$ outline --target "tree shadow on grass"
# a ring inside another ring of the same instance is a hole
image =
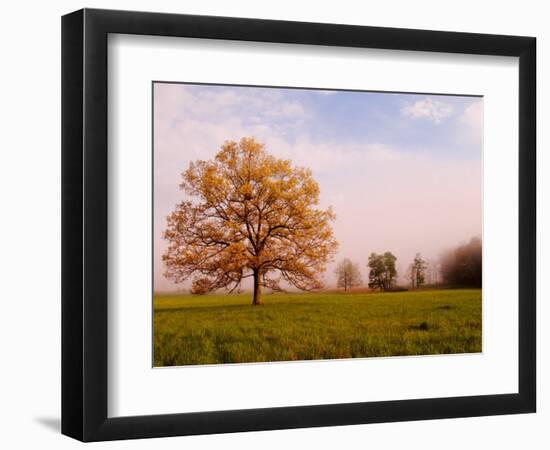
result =
[[[267,310],[276,310],[281,308],[285,308],[290,305],[297,306],[303,306],[303,305],[312,307],[315,305],[305,304],[295,302],[281,303],[283,302],[271,303],[266,302],[258,306],[254,306],[250,303],[244,304],[222,304],[202,305],[198,306],[190,305],[171,307],[158,307],[154,309],[154,313],[181,312],[181,311],[194,312],[209,312],[213,309],[225,309],[230,311],[247,310],[253,312],[259,312]]]

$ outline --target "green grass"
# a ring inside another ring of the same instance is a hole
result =
[[[329,359],[407,355],[422,355],[481,352],[481,290],[427,290],[392,293],[363,293],[347,294],[331,293],[281,294],[263,295],[264,306],[252,307],[250,294],[194,296],[186,295],[157,295],[154,299],[154,365],[161,366],[278,361]]]

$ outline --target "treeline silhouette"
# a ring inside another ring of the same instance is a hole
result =
[[[425,262],[420,253],[416,253],[414,260],[409,264],[405,277],[411,289],[417,289],[424,286],[469,287],[482,288],[482,243],[480,238],[474,237],[468,243],[456,246],[442,253],[438,261]],[[396,257],[389,251],[382,254],[371,253],[368,260],[369,276],[368,285],[369,289],[378,289],[382,291],[407,290],[397,285]],[[358,264],[345,257],[338,265],[335,271],[337,278],[337,287],[343,287],[345,291],[361,285],[362,281]]]
[[[481,239],[474,237],[468,243],[447,251],[441,255],[440,264],[440,271],[443,283],[449,286],[456,287],[482,287],[482,244]]]

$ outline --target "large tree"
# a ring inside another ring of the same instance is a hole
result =
[[[361,275],[358,263],[354,263],[349,258],[345,258],[338,264],[335,270],[337,277],[337,287],[343,287],[345,291],[353,287],[361,285],[362,281]]]
[[[281,289],[282,281],[301,290],[314,290],[322,287],[321,276],[336,250],[337,244],[330,224],[335,218],[332,210],[319,208],[319,188],[309,169],[293,166],[289,160],[278,159],[267,153],[263,145],[251,138],[242,138],[240,142],[226,141],[213,160],[192,162],[182,175],[183,180],[180,186],[189,198],[181,202],[169,216],[164,236],[169,243],[163,258],[166,267],[165,276],[177,283],[181,283],[193,276],[192,293],[202,294],[224,288],[231,292],[240,288],[243,279],[253,278],[253,305],[261,304],[262,287],[277,291]]]
[[[368,284],[369,288],[377,288],[385,291],[393,287],[397,276],[396,263],[396,257],[390,252],[386,252],[382,254],[371,253],[368,258],[369,276],[369,282]]]

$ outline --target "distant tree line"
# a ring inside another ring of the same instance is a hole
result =
[[[440,269],[441,274],[444,284],[451,286],[478,287],[482,287],[482,243],[480,238],[472,238],[469,243],[457,247],[446,252],[441,256]]]
[[[482,287],[482,244],[480,238],[472,238],[469,242],[446,251],[441,256],[439,261],[427,261],[423,259],[420,253],[416,253],[415,257],[409,265],[405,276],[412,289],[417,289],[427,284],[432,285],[445,285],[451,287]],[[368,288],[386,291],[395,290],[397,286],[397,275],[396,263],[397,259],[390,250],[380,254],[372,252],[369,256],[367,266],[369,270]],[[345,258],[337,266],[335,271],[337,278],[337,286],[347,291],[354,287],[360,286],[362,282],[359,264]]]

